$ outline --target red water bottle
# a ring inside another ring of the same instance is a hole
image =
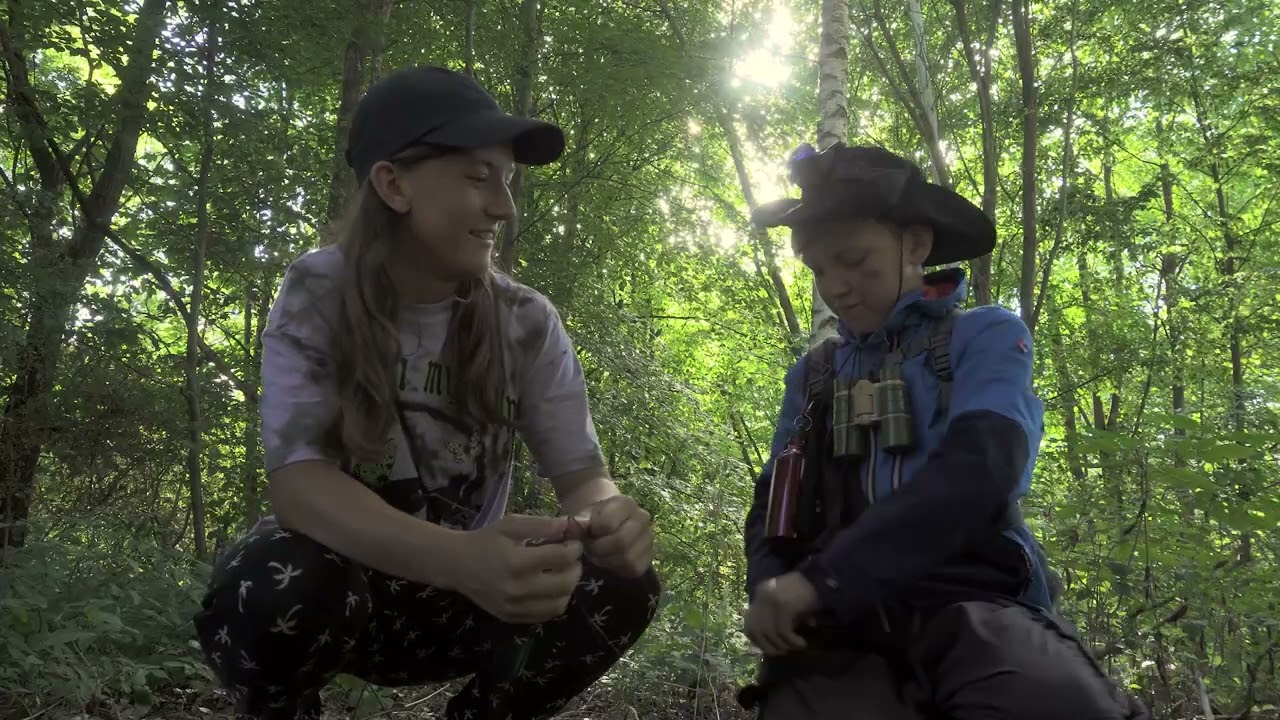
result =
[[[772,469],[771,485],[765,525],[765,536],[771,538],[796,538],[796,516],[799,491],[804,475],[805,460],[801,442],[797,439],[793,439],[776,459]]]

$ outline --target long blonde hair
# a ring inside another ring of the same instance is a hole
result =
[[[357,192],[337,243],[342,249],[344,268],[340,284],[340,313],[332,344],[339,387],[340,410],[335,429],[345,455],[353,461],[382,461],[397,413],[400,302],[390,268],[398,244],[408,240],[406,218],[389,207],[367,179]],[[471,425],[512,425],[506,411],[507,375],[504,328],[500,318],[506,304],[500,296],[501,286],[494,282],[496,273],[491,269],[459,291],[468,301],[456,303],[443,346],[449,393],[463,419]],[[403,169],[441,154],[445,151],[427,147],[413,149],[392,161]]]

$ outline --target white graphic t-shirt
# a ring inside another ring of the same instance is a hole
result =
[[[460,415],[448,392],[453,374],[441,353],[451,315],[463,299],[403,307],[400,322],[400,356],[397,368],[399,417],[394,422],[383,463],[349,464],[333,441],[339,401],[330,344],[339,311],[338,281],[344,265],[340,247],[330,246],[306,253],[289,266],[262,336],[262,386],[260,410],[267,473],[303,460],[328,460],[340,465],[400,509],[447,526],[474,529],[496,522],[504,513],[510,488],[514,433],[499,427],[471,427]],[[581,365],[556,310],[544,295],[500,275],[494,281],[507,341],[508,407],[515,416],[515,429],[531,451],[541,476],[550,477],[604,463],[589,408]]]

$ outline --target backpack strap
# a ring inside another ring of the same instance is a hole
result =
[[[938,408],[939,415],[944,416],[949,412],[952,383],[954,376],[951,360],[951,340],[954,321],[965,311],[956,308],[934,323],[928,336],[927,350],[929,363],[940,385]]]
[[[944,414],[949,408],[951,385],[954,376],[951,360],[950,346],[954,322],[964,311],[957,308],[939,318],[929,318],[923,325],[923,331],[914,334],[907,343],[892,350],[886,357],[886,365],[899,363],[926,352],[929,367],[940,383],[939,411]]]
[[[806,358],[804,385],[806,393],[806,402],[822,402],[830,393],[833,387],[834,377],[832,370],[834,362],[835,349],[839,341],[839,337],[831,337],[826,339],[807,353]]]
[[[840,337],[831,337],[810,349],[805,358],[805,409],[810,415],[811,424],[804,429],[806,466],[798,505],[800,512],[798,527],[803,535],[821,544],[830,534],[839,529],[844,503],[844,479],[841,473],[831,473],[827,426],[834,393],[834,362],[836,349],[840,342]]]

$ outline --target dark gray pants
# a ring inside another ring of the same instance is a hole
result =
[[[885,644],[883,650],[818,649],[767,662],[761,679],[759,720],[833,720],[849,718],[881,720],[1150,720],[1146,709],[1115,687],[1065,622],[1020,606],[983,602],[964,602],[924,615],[913,615],[906,628],[895,628],[873,641]]]

